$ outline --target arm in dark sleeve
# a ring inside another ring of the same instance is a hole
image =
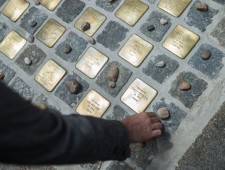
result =
[[[72,164],[89,162],[93,162],[99,160],[125,160],[130,154],[128,135],[124,126],[118,121],[112,121],[100,119],[92,117],[75,115],[67,116],[63,116],[58,113],[54,113],[47,110],[40,110],[27,101],[25,101],[18,95],[10,90],[4,85],[0,83],[0,94],[1,92],[0,101],[0,162],[20,164]]]

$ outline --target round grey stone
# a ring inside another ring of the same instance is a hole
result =
[[[169,118],[170,115],[168,109],[165,107],[161,107],[163,108],[159,108],[157,112],[158,117],[161,119],[165,119]]]
[[[198,2],[196,5],[196,9],[200,11],[208,11],[208,5],[206,3],[202,2]]]
[[[153,25],[149,25],[147,28],[148,31],[152,31],[156,29],[155,28]]]
[[[90,29],[91,26],[89,22],[84,22],[81,26],[81,30],[84,32]]]
[[[69,54],[72,50],[72,48],[69,44],[65,44],[63,50],[65,51],[62,51],[66,54]]]
[[[28,57],[25,57],[24,59],[24,63],[27,65],[31,65],[32,64],[32,60]]]
[[[167,20],[163,18],[161,18],[160,21],[161,24],[164,25],[168,24],[168,20]]]
[[[30,34],[29,36],[28,34],[27,40],[28,42],[33,43],[35,38],[34,36]]]
[[[6,75],[2,72],[0,72],[0,80],[3,80],[5,76]]]
[[[208,60],[211,56],[211,52],[208,50],[204,50],[201,54],[201,58],[204,60]]]
[[[37,24],[38,23],[34,20],[29,20],[28,23],[30,27],[35,27]]]
[[[81,91],[82,86],[81,85],[76,79],[70,79],[72,80],[67,80],[66,82],[66,86],[71,94],[76,94]]]
[[[95,45],[96,43],[95,39],[91,37],[87,37],[89,38],[87,39],[90,44]]]
[[[160,61],[156,63],[155,66],[159,68],[163,68],[165,66],[165,62],[164,61]]]
[[[114,88],[116,87],[116,82],[110,81],[109,83],[109,87]]]

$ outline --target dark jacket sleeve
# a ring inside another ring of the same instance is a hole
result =
[[[105,120],[92,117],[75,115],[63,116],[58,113],[52,112],[48,110],[40,110],[27,101],[25,101],[18,95],[10,90],[0,82],[0,162],[18,164],[71,164],[91,162],[102,160],[125,160],[130,154],[128,135],[124,126],[118,121]]]

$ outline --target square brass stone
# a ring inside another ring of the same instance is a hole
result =
[[[77,62],[76,68],[82,72],[86,75],[91,78],[94,78],[106,63],[108,60],[108,56],[107,58],[104,54],[92,47],[90,47],[85,53],[78,63]]]
[[[126,43],[122,49],[120,50],[119,55],[121,57],[127,61],[134,66],[137,67],[139,66],[151,51],[153,48],[153,46],[149,43],[143,39],[138,36],[134,34],[131,37]]]
[[[190,3],[192,1],[190,0],[161,0],[158,5],[158,7],[170,14],[174,16],[175,17],[179,17]]]
[[[47,90],[50,92],[51,92],[63,77],[67,71],[62,68],[62,67],[52,60],[49,60],[43,67],[40,71],[35,78],[35,80]]]
[[[26,40],[16,32],[14,31],[10,32],[4,39],[1,43],[0,46],[0,52],[1,52],[6,55],[10,60],[11,58],[11,60],[15,58],[16,54],[21,50],[26,43]]]
[[[37,38],[38,39],[48,46],[48,47],[52,48],[54,45],[64,33],[66,30],[67,29],[55,20],[53,19],[49,19],[47,22],[38,33],[36,36]]]
[[[148,5],[147,5],[139,0],[125,0],[125,1],[121,7],[118,10],[115,15],[120,19],[126,23],[131,26],[134,26],[137,22],[144,14],[148,9],[149,8]]]
[[[89,36],[93,36],[95,33],[104,22],[106,19],[106,17],[102,14],[94,9],[90,7],[86,9],[86,10],[80,17],[75,24],[75,27],[80,30],[82,31],[82,29],[81,28],[83,23],[86,22],[90,23],[90,29],[86,30],[84,33]]]
[[[155,90],[151,87],[141,80],[137,78],[134,81],[129,87],[126,91],[121,98],[122,103],[123,102],[136,112],[139,113],[145,111],[145,110],[150,103],[155,97],[157,95],[157,91]]]
[[[85,97],[81,102],[77,108],[76,111],[81,115],[87,115],[96,117],[100,118],[106,111],[109,107],[110,106],[110,102],[108,101],[95,91],[93,90],[91,90]]]
[[[61,1],[62,0],[40,0],[40,2],[43,6],[52,11],[56,8]]]
[[[165,41],[164,40],[163,47],[164,47],[181,58],[185,58],[187,55],[192,49],[196,44],[199,41],[200,37],[196,34],[192,32],[180,25],[178,25],[170,34]]]
[[[29,3],[27,1],[23,0],[10,0],[3,9],[2,12],[2,13],[10,19],[15,22],[15,21],[19,20],[18,19],[24,12],[29,6]]]

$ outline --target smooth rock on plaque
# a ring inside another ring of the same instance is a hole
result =
[[[62,79],[66,72],[66,70],[62,68],[62,67],[52,60],[49,60],[43,67],[40,71],[35,78],[35,80],[47,90],[50,92],[54,89],[61,79]]]
[[[0,52],[1,52],[6,55],[9,59],[14,59],[16,55],[23,47],[26,43],[26,41],[21,35],[20,36],[17,32],[13,31],[9,33],[1,43],[0,46]]]
[[[147,84],[141,80],[137,78],[133,82],[126,91],[121,98],[122,103],[123,102],[136,112],[138,113],[143,112],[155,97],[157,95],[157,91]]]
[[[200,37],[196,34],[190,31],[184,27],[180,25],[178,25],[169,35],[165,41],[164,40],[163,47],[164,47],[176,55],[181,58],[185,58],[192,49],[196,44],[199,41]]]
[[[79,61],[76,66],[76,68],[82,72],[86,75],[91,78],[95,78],[95,77],[102,68],[106,63],[108,60],[108,56],[107,58],[104,54],[92,47],[90,47],[85,53],[81,59]]]
[[[38,33],[36,36],[37,38],[38,39],[49,47],[52,48],[54,45],[60,38],[64,33],[66,30],[67,29],[55,20],[53,19],[49,19],[47,22]]]
[[[143,39],[138,36],[134,34],[131,37],[120,51],[118,55],[127,61],[131,64],[136,67],[140,66],[140,65],[147,56],[151,51],[153,48],[153,46],[149,43]]]
[[[110,106],[110,102],[108,101],[103,97],[95,91],[93,90],[91,90],[85,97],[81,102],[77,108],[76,111],[81,115],[87,115],[96,117],[100,118],[106,111],[109,107]]]
[[[23,0],[10,0],[3,9],[2,12],[2,13],[10,19],[15,22],[15,20],[16,22],[19,18],[25,11],[29,6],[29,3],[27,1]]]
[[[139,0],[125,0],[125,1],[121,7],[118,10],[115,15],[120,19],[126,23],[131,26],[134,26],[137,22],[144,14],[148,9],[149,8],[148,5],[147,5]]]
[[[62,0],[40,0],[41,5],[42,5],[48,9],[52,11],[56,8],[61,1]]]

